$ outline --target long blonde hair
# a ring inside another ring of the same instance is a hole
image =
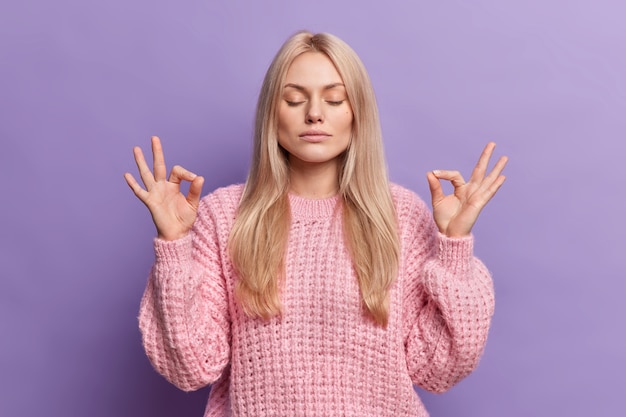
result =
[[[305,52],[322,52],[332,61],[343,80],[353,113],[352,141],[344,153],[339,175],[339,191],[343,204],[344,235],[358,280],[364,305],[376,323],[386,326],[389,314],[389,290],[397,274],[400,248],[394,207],[389,187],[376,100],[368,74],[358,56],[345,42],[330,34],[298,32],[285,42],[274,58],[266,74],[258,99],[255,124],[253,158],[229,242],[230,257],[239,276],[235,290],[236,297],[246,314],[268,319],[281,313],[280,282],[284,274],[284,258],[290,225],[290,213],[288,196],[289,168],[285,153],[278,143],[277,109],[287,71],[295,58]]]

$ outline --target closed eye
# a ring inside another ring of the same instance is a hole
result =
[[[334,106],[338,106],[342,104],[345,100],[341,100],[339,101],[327,101],[328,104]]]
[[[295,101],[285,100],[288,106],[294,107],[299,105],[305,102],[303,101]]]

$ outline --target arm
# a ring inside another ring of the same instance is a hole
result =
[[[228,312],[228,301],[216,239],[207,230],[215,229],[213,224],[207,225],[202,221],[202,203],[197,224],[189,235],[174,241],[154,240],[156,258],[140,307],[139,324],[146,353],[156,370],[172,383],[181,389],[187,391],[198,389],[217,380],[228,362],[230,354],[230,320]]]
[[[469,374],[477,365],[484,348],[494,308],[493,284],[489,272],[479,260],[473,257],[473,239],[471,231],[481,211],[504,183],[505,178],[501,173],[509,159],[502,157],[498,160],[491,172],[487,173],[487,167],[496,145],[492,142],[485,147],[467,183],[458,171],[432,171],[427,176],[432,196],[433,214],[432,218],[421,201],[416,204],[417,210],[412,225],[416,227],[409,238],[409,251],[419,250],[409,254],[410,270],[414,271],[412,279],[416,280],[411,293],[413,298],[405,301],[409,307],[409,316],[413,321],[407,340],[407,362],[413,382],[426,389],[438,392],[444,391]],[[454,187],[454,193],[445,196],[440,185],[440,179],[449,180]]]
[[[157,230],[157,238],[154,245],[156,257],[140,307],[139,323],[146,352],[154,367],[171,382],[184,390],[193,390],[212,382],[218,378],[229,358],[229,322],[226,293],[221,267],[215,221],[210,215],[207,207],[200,208],[200,198],[203,178],[194,174],[179,166],[173,168],[168,179],[162,146],[158,137],[152,137],[153,173],[148,166],[140,147],[133,148],[135,159],[145,190],[130,173],[125,173],[125,179],[135,195],[149,210]],[[186,196],[181,193],[180,184],[184,181],[190,182],[189,192]]]
[[[404,300],[409,328],[406,342],[407,364],[410,376],[415,384],[430,391],[442,392],[450,388],[474,370],[482,354],[486,341],[494,308],[493,284],[490,275],[484,265],[472,255],[473,237],[449,238],[439,233],[426,213],[414,233],[415,240],[411,246],[407,269],[412,272],[410,290]]]

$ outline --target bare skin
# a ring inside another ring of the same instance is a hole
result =
[[[442,170],[436,170],[428,173],[427,178],[432,196],[433,216],[440,232],[450,237],[461,237],[469,235],[481,211],[496,193],[505,181],[505,176],[501,174],[508,160],[506,156],[500,157],[492,170],[487,175],[487,168],[496,144],[490,141],[485,147],[471,175],[469,182],[466,182],[458,171]],[[443,192],[440,180],[446,180],[451,182],[454,188],[453,193],[446,196]]]
[[[146,162],[141,148],[137,147],[133,149],[134,157],[143,183],[146,189],[142,188],[132,174],[128,173],[124,175],[128,184],[138,198],[148,207],[157,230],[158,237],[165,240],[174,240],[184,237],[190,230],[195,220],[201,194],[204,178],[193,173],[178,165],[173,167],[168,179],[166,179],[167,170],[161,143],[158,137],[152,136],[152,144],[154,175],[150,170]],[[187,197],[180,192],[180,185],[183,180],[191,183]]]
[[[289,153],[290,182],[290,191],[307,198],[322,198],[335,195],[338,189],[339,167],[342,155],[348,147],[352,136],[353,114],[351,106],[348,100],[343,80],[332,62],[325,54],[318,52],[308,52],[300,55],[292,62],[286,76],[281,99],[278,105],[278,143]]]
[[[152,146],[154,173],[150,170],[140,147],[133,148],[134,156],[145,190],[129,172],[124,175],[129,186],[137,197],[148,207],[157,230],[158,237],[165,240],[174,240],[184,237],[190,230],[195,220],[204,181],[204,178],[193,173],[178,165],[173,167],[168,178],[162,146],[159,137],[152,136]],[[487,169],[496,144],[490,141],[485,147],[471,175],[470,180],[466,183],[459,171],[449,170],[437,170],[426,173],[432,197],[433,216],[440,232],[450,237],[461,237],[469,235],[481,211],[496,193],[505,181],[505,177],[502,172],[508,160],[505,156],[499,158],[492,170],[487,174]],[[440,184],[442,180],[451,182],[454,188],[453,194],[445,195]],[[184,181],[190,182],[189,192],[186,196],[180,192],[180,184]]]

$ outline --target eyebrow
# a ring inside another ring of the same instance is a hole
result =
[[[289,83],[284,86],[284,88],[286,88],[290,87],[300,91],[306,91],[306,88],[300,85],[291,83]],[[338,87],[344,87],[345,89],[345,85],[342,83],[333,83],[328,85],[324,86],[323,90],[329,90]]]

